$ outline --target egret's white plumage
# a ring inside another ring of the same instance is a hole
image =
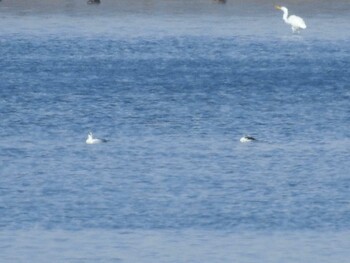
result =
[[[86,140],[86,144],[97,144],[105,142],[107,142],[107,140],[103,139],[94,138],[93,134],[91,133],[93,132],[89,132],[88,135],[87,139]]]
[[[307,27],[304,21],[301,17],[293,15],[292,15],[288,17],[288,9],[285,7],[276,5],[275,8],[279,10],[283,11],[283,19],[287,24],[291,25],[293,33],[295,32],[299,32],[301,28],[302,29],[306,29]]]

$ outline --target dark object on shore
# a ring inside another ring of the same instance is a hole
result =
[[[88,4],[100,4],[100,0],[88,0],[87,3]],[[0,0],[0,1],[1,1],[2,0]]]
[[[226,0],[213,0],[216,2],[221,4],[225,4],[226,2]]]

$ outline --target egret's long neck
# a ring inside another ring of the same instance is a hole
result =
[[[282,10],[284,14],[283,15],[283,20],[286,22],[288,22],[288,10],[284,9]]]

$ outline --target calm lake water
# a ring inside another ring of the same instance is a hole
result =
[[[84,1],[12,2],[3,0],[0,4],[0,137],[0,246],[2,262],[219,262],[348,262],[350,255],[350,167],[350,56],[349,3],[317,1],[305,4],[288,1],[291,11],[305,18],[308,28],[299,35],[293,35],[289,26],[283,23],[281,12],[273,9],[273,3],[233,2],[222,5],[207,1],[131,1],[129,6],[124,2],[104,1],[100,6],[88,6]],[[88,145],[84,142],[89,131],[109,142],[99,145]],[[239,140],[246,133],[259,139],[256,143],[241,144]]]

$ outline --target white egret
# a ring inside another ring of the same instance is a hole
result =
[[[91,133],[93,132],[89,132],[88,135],[87,139],[86,140],[86,144],[97,144],[105,142],[107,142],[107,140],[103,139],[94,138],[93,134]]]
[[[291,25],[293,33],[298,32],[299,34],[300,30],[301,29],[306,29],[307,26],[302,18],[298,16],[292,15],[288,17],[288,9],[285,7],[276,5],[275,8],[279,10],[283,11],[283,19],[287,24]]]

